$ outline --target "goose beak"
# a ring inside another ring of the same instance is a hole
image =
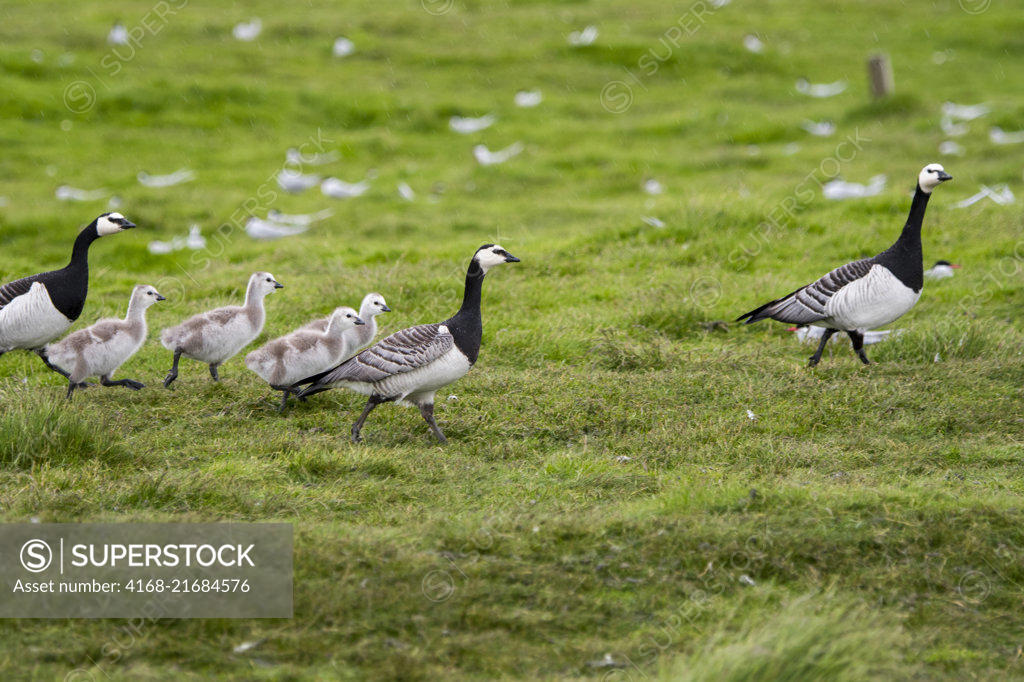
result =
[[[381,309],[384,313],[392,312],[392,310],[390,307],[385,304]]]
[[[953,179],[952,176],[944,171],[939,171],[937,175],[939,181],[942,182],[947,181]]]
[[[122,230],[133,229],[131,228],[136,228],[136,225],[129,220],[125,219],[118,223]]]
[[[275,281],[274,286],[275,289],[279,289],[284,288],[284,285],[278,282],[276,282]]]
[[[509,263],[516,262],[521,262],[520,259],[510,254],[508,254],[505,259],[505,262]]]
[[[355,325],[365,325],[365,323],[362,319],[357,317],[354,322]]]
[[[156,296],[156,301],[165,301],[166,299],[167,298],[163,296],[158,294]]]
[[[958,264],[951,264],[950,267],[954,269],[958,269],[962,268],[962,266]]]

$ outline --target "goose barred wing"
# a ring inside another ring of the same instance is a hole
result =
[[[373,383],[393,375],[405,373],[429,364],[449,351],[454,346],[454,338],[446,329],[442,332],[440,324],[426,324],[398,331],[345,362],[324,376],[318,383],[327,384],[342,381]]]
[[[28,293],[33,283],[34,279],[30,277],[17,280],[0,286],[0,311],[9,304],[16,298]]]
[[[793,324],[808,324],[828,318],[827,305],[831,298],[843,287],[867,275],[873,264],[872,259],[861,259],[836,268],[813,283],[809,284],[782,298],[778,299],[745,314],[738,319],[747,318],[747,324],[766,318]]]

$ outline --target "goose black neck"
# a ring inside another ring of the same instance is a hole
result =
[[[469,267],[466,276],[464,295],[462,305],[457,313],[445,323],[454,337],[455,343],[459,350],[466,355],[471,364],[475,362],[478,356],[482,338],[482,328],[481,305],[482,283],[486,274],[474,258]]]
[[[69,268],[80,267],[87,268],[88,249],[99,236],[94,223],[83,229],[78,236],[74,244]]]
[[[891,247],[875,258],[876,262],[888,268],[902,283],[916,292],[921,290],[923,283],[923,254],[921,238],[922,223],[930,196],[918,185],[915,192],[907,221],[899,237]]]

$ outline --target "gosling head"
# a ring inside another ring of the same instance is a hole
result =
[[[118,212],[111,212],[100,215],[93,223],[95,229],[98,237],[106,236],[134,228],[137,226]]]
[[[932,163],[924,167],[919,174],[918,185],[924,193],[929,194],[941,183],[952,179],[952,176],[945,171],[942,165],[936,163]]]
[[[369,293],[364,298],[361,304],[360,315],[364,317],[373,317],[379,314],[384,313],[391,312],[392,308],[388,307],[383,296],[378,293]]]
[[[268,272],[256,272],[250,277],[249,284],[249,290],[261,296],[265,296],[277,289],[283,288],[284,285],[276,281],[273,275]]]
[[[520,259],[512,255],[506,250],[499,245],[493,244],[485,244],[478,249],[475,254],[473,259],[485,274],[493,266],[503,263],[520,262]]]
[[[131,300],[132,304],[147,308],[159,301],[163,301],[167,299],[160,294],[155,288],[149,285],[139,284],[134,287]]]
[[[365,323],[354,309],[350,307],[343,306],[335,309],[332,313],[330,323],[335,329],[348,329],[358,325],[364,325]]]

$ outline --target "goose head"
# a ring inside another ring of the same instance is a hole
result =
[[[485,244],[478,249],[473,259],[485,274],[493,266],[503,263],[520,262],[520,259],[512,255],[500,245],[494,244]]]
[[[360,318],[358,313],[352,307],[343,306],[337,308],[333,311],[331,316],[330,325],[336,329],[342,330],[365,324],[365,322]]]
[[[360,314],[365,317],[373,317],[379,314],[393,311],[386,303],[384,298],[381,294],[373,292],[366,295],[361,303]]]
[[[140,284],[134,287],[131,301],[131,305],[142,307],[144,309],[149,307],[157,302],[166,300],[155,288],[149,285]]]
[[[94,222],[95,229],[98,237],[106,236],[137,227],[136,225],[117,212],[111,212],[100,215]]]
[[[283,288],[284,285],[278,282],[270,272],[255,272],[250,278],[249,283],[249,291],[263,297],[277,289]]]
[[[942,165],[935,163],[926,165],[921,171],[918,180],[918,185],[924,193],[929,194],[941,183],[952,179],[952,176],[946,172]]]

